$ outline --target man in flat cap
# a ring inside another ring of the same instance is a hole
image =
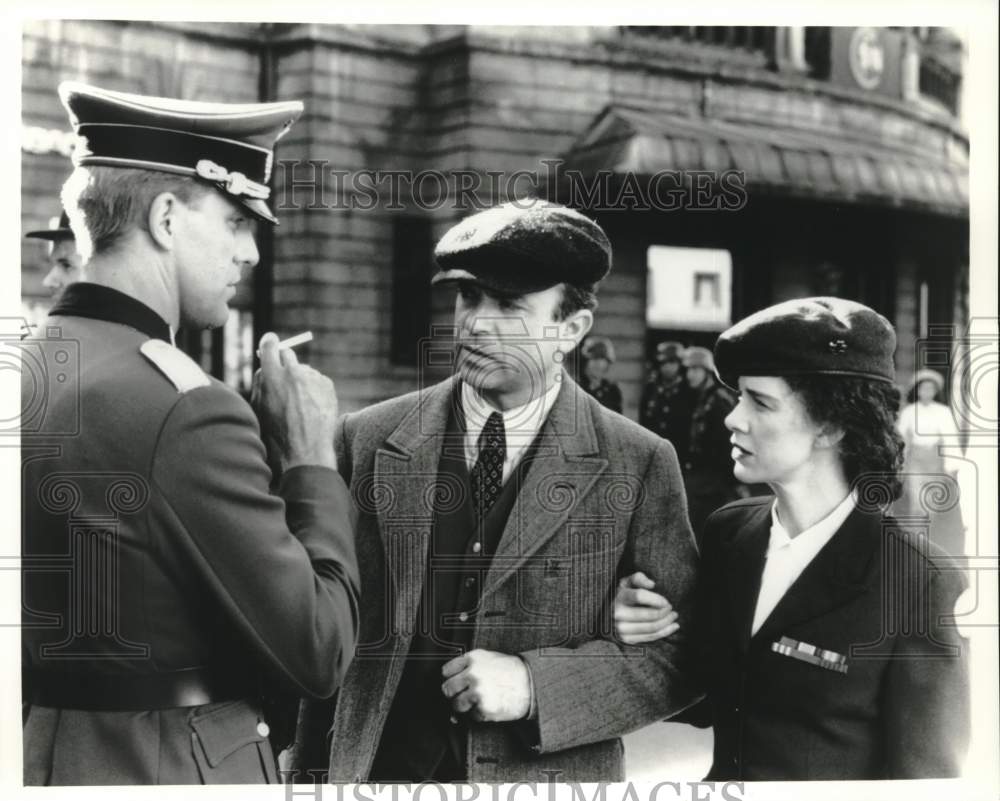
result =
[[[69,82],[59,92],[80,140],[74,152],[76,169],[63,188],[63,203],[85,260],[83,280],[68,287],[46,321],[44,337],[25,341],[24,391],[42,397],[32,417],[22,420],[23,604],[24,693],[30,705],[24,729],[24,781],[26,785],[247,783],[277,780],[263,700],[281,693],[327,697],[335,691],[352,655],[358,615],[358,580],[347,489],[339,475],[332,443],[337,400],[331,382],[278,347],[274,334],[263,337],[255,405],[281,474],[275,495],[255,413],[235,392],[211,377],[172,344],[176,327],[213,328],[224,324],[237,281],[258,261],[250,220],[275,221],[265,201],[273,144],[302,111],[299,102],[236,106],[127,95]]]
[[[337,429],[337,452],[360,511],[357,542],[365,594],[358,654],[338,697],[332,731],[319,709],[307,706],[300,730],[300,767],[328,769],[330,781],[471,781],[622,780],[621,736],[692,702],[683,631],[644,651],[629,651],[611,637],[610,604],[619,576],[641,569],[668,595],[683,619],[689,605],[696,557],[677,460],[671,445],[597,403],[567,376],[562,363],[592,327],[596,285],[610,271],[611,246],[598,224],[566,207],[536,202],[504,205],[474,215],[449,230],[437,245],[434,283],[455,289],[455,376],[441,383],[344,417]],[[308,745],[330,746],[319,756]]]
[[[48,228],[29,231],[24,237],[49,242],[48,259],[50,268],[43,279],[42,285],[54,295],[58,295],[65,287],[80,280],[81,259],[77,250],[75,238],[64,210],[59,217],[52,218]]]
[[[953,616],[967,581],[954,562],[909,520],[892,518],[887,508],[900,494],[901,441],[893,424],[900,402],[894,383],[895,332],[883,316],[858,302],[822,297],[795,299],[758,312],[721,334],[714,350],[721,380],[740,391],[740,401],[727,418],[734,475],[742,482],[767,484],[774,495],[730,502],[709,516],[702,536],[698,633],[707,698],[703,708],[714,730],[714,758],[708,778],[715,781],[850,780],[945,778],[960,775],[969,739],[968,642],[960,635]],[[646,642],[640,627],[657,628],[646,595],[643,604],[626,597],[616,609],[616,620],[632,624],[621,636],[630,643]]]

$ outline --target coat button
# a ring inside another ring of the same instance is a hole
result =
[[[467,622],[469,617],[467,613],[463,612],[459,614],[458,618],[460,622]]]
[[[256,730],[258,735],[265,738],[269,736],[270,732],[270,728],[266,722],[261,721],[257,725]]]
[[[458,720],[456,716],[452,714],[449,718],[450,723],[454,725],[458,725]]]
[[[482,546],[480,542],[476,542],[472,545],[472,549],[473,553],[480,553],[482,549]]]

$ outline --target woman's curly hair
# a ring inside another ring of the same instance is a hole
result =
[[[847,480],[863,497],[879,496],[887,501],[897,500],[903,490],[899,474],[902,468],[904,443],[895,426],[900,404],[899,390],[893,385],[861,378],[831,375],[787,376],[788,386],[800,396],[811,419],[818,424],[827,424],[843,429],[844,435],[838,446]]]

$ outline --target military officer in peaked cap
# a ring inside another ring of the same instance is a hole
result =
[[[75,235],[69,225],[68,217],[64,210],[59,217],[53,217],[48,228],[31,231],[25,234],[26,238],[42,240],[49,243],[48,259],[50,268],[43,279],[42,285],[56,295],[69,285],[79,280],[81,264],[81,259],[76,247]]]
[[[332,446],[336,401],[332,383],[279,347],[273,333],[263,337],[254,412],[235,392],[208,376],[172,343],[176,327],[211,328],[224,324],[235,285],[259,259],[249,221],[277,222],[266,201],[273,145],[303,111],[300,102],[241,105],[199,103],[124,94],[69,82],[58,90],[79,140],[62,198],[85,261],[84,280],[68,287],[48,318],[43,336],[25,342],[25,395],[42,399],[22,422],[23,480],[23,615],[24,691],[30,707],[24,728],[24,780],[27,785],[240,783],[276,781],[276,768],[262,699],[281,693],[324,697],[334,693],[352,656],[358,615],[358,577],[347,493]],[[275,495],[266,456],[282,470]],[[274,449],[266,454],[260,428]]]
[[[684,616],[688,607],[696,557],[677,460],[671,445],[602,406],[570,379],[562,363],[592,327],[596,286],[611,267],[611,246],[599,225],[576,211],[553,204],[523,201],[483,211],[453,226],[437,245],[434,284],[453,289],[455,301],[455,375],[445,381],[344,417],[337,430],[338,456],[358,501],[357,544],[365,594],[358,655],[338,695],[332,730],[323,710],[308,703],[301,733],[300,766],[328,770],[331,781],[590,781],[623,779],[621,735],[691,703],[691,680],[685,665],[686,644],[681,633],[632,654],[611,638],[609,602],[619,577],[634,568],[648,572]]]

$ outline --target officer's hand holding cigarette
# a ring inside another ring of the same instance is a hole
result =
[[[333,381],[312,368],[299,363],[294,351],[270,332],[261,337],[259,349],[261,368],[255,376],[251,400],[261,424],[262,434],[273,453],[268,455],[277,462],[277,467],[283,471],[299,465],[316,465],[337,468],[333,446],[334,428],[337,416],[337,402]]]

